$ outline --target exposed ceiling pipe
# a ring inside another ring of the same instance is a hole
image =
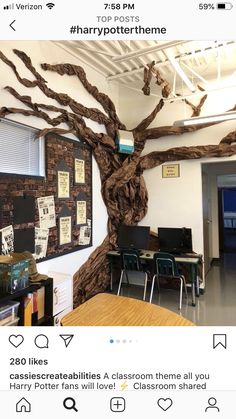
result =
[[[163,98],[164,102],[173,102],[191,98],[193,97],[200,96],[207,94],[207,95],[215,92],[218,91],[226,89],[230,89],[235,88],[236,90],[236,84],[231,84],[233,85],[219,87],[210,89],[207,89],[203,91],[195,91],[194,93],[183,96],[177,96],[174,98]]]
[[[165,51],[165,53],[170,62],[177,73],[181,78],[187,87],[193,92],[197,91],[195,87],[188,77],[184,71],[181,67],[177,60],[175,59],[174,54],[169,51]]]
[[[199,91],[194,92],[194,93],[182,96],[175,96],[174,92],[170,93],[173,95],[172,97],[164,98],[160,95],[152,93],[150,93],[150,96],[153,96],[158,98],[159,99],[163,98],[164,102],[174,102],[192,98],[197,96],[201,96],[204,94],[210,94],[220,90],[236,88],[236,84],[232,84],[232,85],[219,88],[215,88],[206,90],[204,92],[199,90]],[[138,92],[139,94],[143,96],[143,93],[141,89],[137,88],[134,87],[124,83],[121,83],[122,86],[131,90]]]
[[[190,58],[194,58],[197,56],[201,56],[203,57],[210,53],[212,53],[216,48],[220,50],[223,48],[228,48],[235,44],[235,41],[229,41],[228,43],[223,45],[212,46],[209,48],[199,50],[201,51],[196,51],[189,53],[180,54],[180,55],[175,57],[176,62],[181,60],[181,64],[182,63]],[[126,72],[117,74],[110,76],[107,77],[107,80],[110,81],[114,79],[116,79],[128,76],[129,74],[133,74],[141,72],[143,72],[143,67],[139,67],[141,68],[135,69],[130,71],[130,73]],[[165,61],[156,61],[156,65],[157,65],[159,70],[162,66],[166,66],[169,62],[169,59],[168,61],[167,57]]]
[[[182,61],[182,65],[190,71],[193,73],[191,74],[193,74],[201,80],[204,84],[208,84],[207,80],[203,78],[203,77],[190,67],[186,64],[183,62]]]
[[[145,55],[149,53],[166,49],[177,46],[177,45],[189,42],[191,41],[186,41],[180,40],[182,41],[171,41],[156,45],[147,47],[134,51],[129,52],[119,57],[115,56],[111,59],[115,62],[120,62],[134,58],[137,58],[143,55]]]

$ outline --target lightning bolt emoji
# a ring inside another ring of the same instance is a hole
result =
[[[126,389],[127,387],[128,389],[128,385],[127,382],[125,382],[121,384],[121,387],[122,391]]]

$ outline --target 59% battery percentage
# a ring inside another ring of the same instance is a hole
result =
[[[221,10],[231,10],[233,8],[233,4],[229,2],[225,2],[223,3],[215,3],[217,4],[211,3],[198,3],[200,4],[198,6],[199,10],[216,10],[214,9]]]
[[[215,5],[212,3],[200,3],[199,6],[199,10],[213,10],[215,9]]]

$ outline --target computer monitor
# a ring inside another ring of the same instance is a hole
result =
[[[176,254],[187,253],[192,253],[192,230],[189,228],[182,227],[184,228],[159,228],[157,229],[159,244],[159,250],[165,252]]]
[[[135,226],[125,225],[123,224],[119,226],[118,231],[117,243],[119,248],[122,249],[148,249],[149,243],[150,227],[148,226]]]

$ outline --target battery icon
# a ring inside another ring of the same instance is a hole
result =
[[[226,10],[231,10],[233,8],[233,4],[228,2],[224,3],[217,3],[217,9]]]

